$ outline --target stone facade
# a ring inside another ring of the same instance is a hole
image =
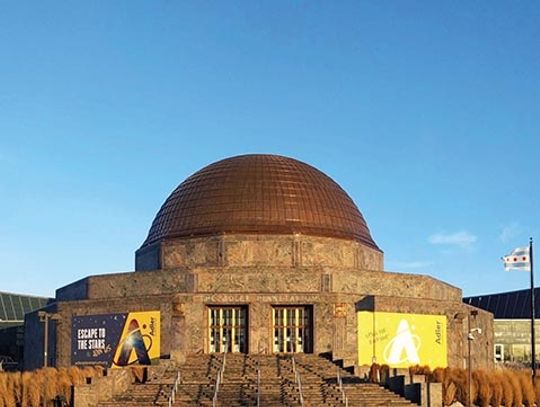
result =
[[[187,239],[169,239],[138,250],[136,254],[136,267],[137,271],[160,269],[166,270],[182,268],[207,267],[303,267],[334,267],[381,271],[383,267],[383,256],[381,252],[351,240],[299,235],[224,235],[220,236],[195,238]]]
[[[71,320],[73,316],[157,310],[161,312],[161,357],[182,361],[187,353],[209,352],[207,306],[241,305],[248,308],[248,352],[272,352],[272,307],[278,305],[303,305],[313,307],[313,353],[331,352],[334,357],[354,362],[357,354],[357,310],[446,315],[448,326],[448,361],[450,366],[462,366],[466,353],[466,318],[471,308],[463,304],[461,290],[428,276],[383,272],[383,253],[350,240],[298,235],[225,235],[214,237],[166,240],[137,252],[137,272],[91,276],[57,290],[55,307],[60,319],[54,330],[51,347],[57,367],[71,365]],[[474,326],[481,326],[486,334],[481,339],[472,343],[474,363],[478,366],[490,366],[493,360],[492,315],[479,309]],[[26,322],[39,338],[41,324],[30,316]],[[40,356],[28,351],[27,367],[36,367]]]

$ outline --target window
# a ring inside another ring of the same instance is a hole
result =
[[[494,344],[494,358],[495,362],[504,362],[504,345],[502,344]]]

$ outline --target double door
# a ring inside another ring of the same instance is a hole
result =
[[[312,324],[312,307],[308,306],[274,306],[272,310],[273,340],[273,353],[310,353],[313,351]]]
[[[209,351],[212,353],[226,352],[243,353],[247,353],[247,327],[248,323],[247,312],[247,307],[243,306],[213,306],[209,308],[208,317]]]
[[[313,353],[313,306],[295,306],[272,306],[272,353]],[[248,306],[208,306],[208,347],[210,353],[230,352],[235,353],[248,353]]]

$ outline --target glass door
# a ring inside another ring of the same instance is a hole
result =
[[[274,306],[272,312],[272,320],[274,337],[273,340],[273,353],[308,353],[312,352],[312,306]]]
[[[210,353],[230,352],[237,353],[247,353],[247,307],[243,306],[212,306],[208,308],[208,340]]]

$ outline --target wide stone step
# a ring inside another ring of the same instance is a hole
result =
[[[256,406],[258,391],[261,405],[267,407],[300,406],[300,394],[296,383],[291,357],[279,355],[257,357],[252,355],[227,354],[224,375],[218,394],[217,406],[224,407]],[[214,394],[216,377],[222,366],[223,354],[219,355],[198,355],[188,357],[186,363],[180,367],[180,375],[181,379],[175,399],[174,406],[211,406]],[[303,399],[310,407],[321,406],[344,406],[341,392],[338,387],[336,376],[338,369],[332,362],[314,355],[297,355],[295,359],[296,368],[301,378]],[[173,369],[154,374],[146,384],[133,384],[126,393],[107,403],[100,403],[100,407],[168,406],[168,398],[177,376],[177,371]],[[375,406],[410,407],[414,405],[404,399],[374,384],[359,383],[359,379],[343,369],[339,369],[339,373],[344,380],[344,389],[351,406]],[[257,391],[257,366],[260,372],[260,386]]]

